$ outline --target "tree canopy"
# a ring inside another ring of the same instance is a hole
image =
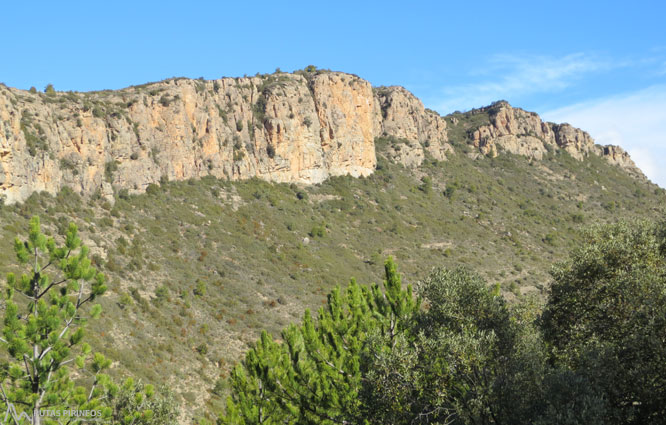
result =
[[[387,424],[660,424],[666,415],[666,225],[648,222],[622,222],[589,229],[582,245],[553,267],[550,293],[545,305],[532,297],[510,304],[503,299],[497,285],[492,286],[467,269],[436,269],[412,291],[411,285],[403,289],[393,260],[387,260],[383,290],[376,285],[362,286],[352,281],[345,290],[335,289],[315,319],[307,311],[300,326],[293,325],[283,331],[281,341],[274,341],[266,332],[233,372],[227,412],[220,417],[221,424]]]
[[[0,345],[10,356],[0,362],[0,399],[5,404],[8,423],[23,424],[74,424],[98,420],[120,424],[164,425],[175,423],[177,417],[171,396],[158,394],[152,386],[136,383],[130,378],[118,386],[104,372],[112,362],[84,342],[86,319],[99,317],[102,308],[97,304],[90,305],[106,292],[107,287],[104,275],[91,265],[88,248],[81,243],[76,224],[70,223],[58,244],[55,239],[42,233],[39,217],[33,217],[30,221],[28,239],[15,238],[14,250],[20,265],[27,266],[28,271],[18,276],[9,272],[4,293],[4,324]],[[88,411],[84,416],[52,415],[46,412],[73,411]]]

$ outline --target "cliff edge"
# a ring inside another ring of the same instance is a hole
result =
[[[451,128],[457,121],[456,115],[445,117],[425,108],[418,99],[402,87],[372,87],[369,82],[350,74],[325,71],[299,71],[293,74],[281,73],[252,77],[211,80],[172,79],[114,91],[37,93],[0,86],[0,196],[8,203],[22,201],[35,191],[58,192],[65,185],[82,194],[99,194],[112,199],[114,191],[126,189],[131,193],[139,193],[163,179],[180,180],[208,176],[236,180],[256,177],[270,181],[314,184],[336,175],[368,176],[376,167],[375,138],[387,137],[406,142],[400,150],[392,150],[391,157],[409,167],[419,166],[428,154],[439,161],[456,152],[449,142]],[[590,154],[598,155],[640,178],[645,178],[626,153],[617,146],[597,146],[587,133],[565,124],[544,123],[536,114],[513,108],[507,102],[498,102],[490,106],[469,112],[487,114],[487,122],[465,130],[468,141],[481,155],[496,155],[506,151],[539,159],[551,149],[564,149],[580,161]]]

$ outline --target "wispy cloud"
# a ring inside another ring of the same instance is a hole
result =
[[[614,62],[579,53],[559,57],[537,56],[495,55],[472,74],[479,77],[480,82],[444,88],[442,92],[442,100],[436,105],[436,109],[443,113],[485,105],[499,99],[513,98],[540,93],[549,93],[563,91],[578,81],[592,74],[613,69],[625,65],[618,62]]]
[[[568,122],[589,132],[595,139],[597,143],[619,145],[629,152],[635,162],[651,180],[662,187],[666,187],[666,85],[656,85],[646,89],[622,95],[589,101],[546,112],[541,114],[544,119],[556,122]]]

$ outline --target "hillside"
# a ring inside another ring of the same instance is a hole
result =
[[[264,328],[275,335],[286,325],[299,319],[306,307],[317,308],[332,287],[354,277],[362,284],[379,280],[385,256],[394,256],[407,282],[425,277],[433,266],[463,264],[479,272],[488,282],[499,283],[507,299],[542,293],[549,284],[548,268],[579,240],[578,229],[587,223],[615,221],[619,218],[657,216],[666,199],[664,191],[648,181],[619,147],[595,145],[588,134],[565,124],[542,123],[538,115],[498,102],[488,107],[442,117],[427,109],[403,87],[373,88],[358,77],[340,73],[306,72],[214,81],[174,80],[114,92],[37,94],[0,88],[0,186],[9,204],[0,207],[0,272],[14,271],[13,237],[25,233],[27,218],[37,214],[52,234],[74,219],[97,264],[110,278],[110,292],[102,297],[103,317],[90,323],[91,344],[114,360],[114,375],[133,374],[151,382],[168,384],[197,415],[206,404],[220,410],[228,370]]]

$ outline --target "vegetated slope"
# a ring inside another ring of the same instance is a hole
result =
[[[132,195],[120,190],[113,204],[100,196],[85,200],[68,188],[56,195],[34,194],[23,203],[0,208],[2,243],[0,247],[0,271],[13,271],[12,239],[26,230],[27,218],[36,213],[52,233],[74,219],[98,266],[110,276],[109,291],[101,300],[104,308],[102,320],[90,323],[92,344],[115,361],[115,374],[128,372],[155,383],[169,383],[182,398],[183,404],[194,411],[207,403],[220,410],[225,379],[232,365],[265,328],[275,334],[289,323],[298,320],[306,307],[317,308],[332,287],[353,277],[365,284],[380,278],[383,260],[389,255],[395,257],[407,282],[425,277],[434,265],[464,264],[479,272],[489,283],[500,283],[507,298],[541,293],[548,283],[547,268],[577,242],[577,228],[586,223],[613,221],[618,218],[656,216],[666,199],[662,189],[595,154],[578,161],[563,148],[542,152],[542,159],[502,152],[481,157],[475,146],[475,132],[492,121],[486,109],[447,117],[454,154],[439,162],[426,154],[420,167],[408,168],[390,159],[411,148],[409,140],[390,137],[376,139],[377,171],[365,178],[335,177],[311,187],[270,183],[256,179],[233,182],[212,177],[150,186],[146,194]]]

